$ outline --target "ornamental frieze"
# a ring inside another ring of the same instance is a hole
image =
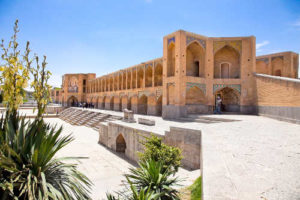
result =
[[[168,41],[168,45],[173,42],[174,44],[175,42],[175,37],[171,37],[173,38],[169,38]]]
[[[227,45],[233,47],[235,49],[241,54],[242,48],[242,41],[240,40],[236,40],[232,41],[214,41],[213,44],[213,49],[214,53],[221,49],[222,48]]]
[[[241,94],[241,85],[239,84],[214,84],[213,87],[213,93],[214,93],[219,90],[227,87],[230,88],[231,88],[237,91]]]
[[[190,36],[187,36],[186,39],[186,44],[187,46],[194,41],[198,41],[203,48],[206,49],[206,41],[201,39]]]
[[[282,56],[276,56],[271,58],[272,61],[278,58],[283,60],[285,58]]]
[[[144,95],[147,96],[149,96],[150,92],[146,90],[147,91],[139,91],[138,94],[138,98],[139,98]]]
[[[256,61],[262,61],[266,63],[267,65],[269,63],[269,59],[267,58],[258,58],[260,59],[256,59]]]

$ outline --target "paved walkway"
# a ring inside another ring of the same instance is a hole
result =
[[[292,200],[300,198],[300,125],[293,124],[259,116],[233,115],[206,115],[206,117],[233,119],[239,121],[216,123],[212,124],[193,122],[184,122],[166,121],[159,117],[135,115],[135,118],[142,117],[152,119],[156,121],[156,126],[151,127],[142,125],[136,123],[132,124],[126,123],[127,126],[138,128],[146,128],[156,133],[162,134],[172,126],[182,127],[201,130],[202,132],[203,178],[204,184],[203,188],[204,200],[222,200],[226,199],[239,200],[248,200],[258,199],[269,200],[273,199]],[[108,113],[122,115],[120,112],[108,111],[100,111]],[[112,122],[115,123],[125,123],[123,122]]]
[[[59,152],[58,156],[76,156],[87,157],[87,159],[83,159],[79,165],[79,169],[86,175],[90,178],[93,183],[92,194],[93,199],[100,199],[104,198],[107,191],[113,192],[121,188],[121,184],[124,179],[123,174],[129,171],[128,168],[134,166],[131,162],[126,159],[119,154],[115,153],[103,146],[98,144],[98,132],[93,129],[82,126],[74,126],[67,123],[59,119],[55,118],[46,118],[45,121],[54,124],[64,125],[63,135],[72,134],[75,139],[72,143],[68,145],[60,152]],[[180,169],[177,175],[182,179],[187,180],[181,183],[184,186],[190,185],[200,174],[200,170],[188,171],[184,169]]]

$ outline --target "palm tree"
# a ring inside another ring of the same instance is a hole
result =
[[[36,119],[31,122],[17,116],[14,122],[8,118],[6,120],[2,117],[0,121],[0,194],[2,199],[55,199],[91,199],[89,195],[91,184],[90,180],[84,175],[77,170],[77,165],[62,162],[65,160],[72,159],[79,159],[70,157],[58,158],[55,157],[56,153],[72,141],[74,140],[70,135],[64,136],[60,136],[63,128],[52,127],[41,120]],[[17,120],[18,123],[14,124]]]

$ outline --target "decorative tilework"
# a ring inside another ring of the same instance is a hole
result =
[[[135,96],[136,93],[132,92],[129,92],[128,95],[129,98]]]
[[[139,98],[144,95],[147,96],[149,96],[150,92],[148,91],[139,91],[138,94],[138,98]]]
[[[118,94],[120,95],[118,96],[122,97],[126,94],[123,92],[122,92]]]
[[[234,41],[214,41],[213,45],[213,49],[214,53],[218,51],[220,49],[226,45],[230,46],[237,50],[240,54],[242,50],[242,41],[240,40],[236,40]]]
[[[156,99],[159,99],[160,96],[162,96],[162,90],[161,89],[157,89],[156,92]]]
[[[241,85],[239,84],[214,84],[213,87],[213,93],[214,93],[219,90],[226,87],[234,89],[240,93],[241,95]]]
[[[199,88],[201,90],[202,90],[203,93],[206,94],[206,84],[202,84],[198,83],[187,82],[186,85],[186,91],[187,91],[193,87],[195,86]]]
[[[173,42],[175,43],[175,37],[171,37],[173,38],[169,38],[168,41],[168,45]]]
[[[206,41],[201,39],[196,38],[191,36],[187,36],[186,39],[186,45],[188,46],[191,42],[195,41],[195,40],[199,42],[204,49],[206,49]]]
[[[151,67],[154,65],[151,63],[149,63],[145,65],[146,68],[150,66]]]
[[[269,59],[267,58],[258,58],[260,59],[256,59],[256,61],[262,61],[266,63],[267,65],[269,63]]]
[[[175,83],[173,82],[169,82],[171,83],[167,83],[167,86],[171,86],[171,85],[175,86]]]
[[[277,58],[282,59],[283,61],[284,57],[282,56],[276,56],[271,58],[272,61]]]

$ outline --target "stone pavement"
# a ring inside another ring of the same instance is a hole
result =
[[[147,116],[142,117],[156,120],[156,125],[151,127],[151,131],[162,134],[172,126],[182,127],[194,129],[199,129],[202,131],[203,181],[204,183],[203,188],[204,200],[210,200],[229,199],[234,200],[243,199],[264,199],[262,200],[281,199],[287,200],[299,199],[300,195],[300,125],[293,124],[259,116],[231,115],[205,115],[209,117],[239,120],[239,121],[216,123],[210,124],[194,122],[179,121],[166,121],[159,117]],[[72,133],[76,139],[59,154],[65,156],[85,156],[90,158],[81,161],[80,168],[94,182],[93,191],[93,199],[100,199],[105,196],[105,191],[113,191],[119,189],[123,173],[127,172],[129,167],[133,165],[113,152],[98,144],[98,133],[92,129],[81,126],[73,126],[64,122],[59,119],[45,119],[49,122],[63,124],[65,128],[64,134]],[[178,175],[189,179],[183,185],[189,185],[194,179],[200,175],[200,170],[190,172],[186,170],[181,169]],[[149,126],[133,123],[128,123],[127,126],[138,128],[145,128],[149,129]],[[120,112],[106,111],[107,112],[122,115]],[[135,115],[136,120],[139,115]]]
[[[238,120],[238,121],[207,124],[208,123],[166,121],[159,117],[149,116],[143,116],[144,118],[155,119],[156,125],[151,127],[135,123],[125,125],[139,129],[145,128],[159,134],[163,134],[170,126],[174,126],[202,130],[203,183],[203,188],[204,200],[233,199],[231,200],[244,199],[269,199],[300,199],[300,125],[293,124],[272,119],[260,116],[240,115],[205,115],[205,117],[209,117]],[[123,114],[119,112],[107,111],[103,111],[108,113]],[[140,115],[135,115],[136,120]],[[117,121],[113,123],[125,123]]]
[[[74,141],[65,147],[62,151],[58,153],[58,156],[73,156],[86,157],[86,159],[82,159],[79,164],[79,169],[86,175],[90,178],[93,183],[92,194],[92,199],[101,199],[105,198],[105,193],[109,191],[110,192],[116,191],[121,188],[122,188],[121,184],[124,179],[123,174],[129,171],[128,168],[135,165],[121,155],[123,154],[118,154],[97,143],[98,141],[98,132],[91,128],[88,128],[84,126],[74,126],[67,123],[57,118],[46,118],[45,121],[53,124],[64,125],[63,135],[72,134],[75,139]],[[200,170],[189,171],[181,168],[177,174],[180,179],[185,179],[185,181],[181,182],[182,186],[186,186],[191,184],[200,174]]]

